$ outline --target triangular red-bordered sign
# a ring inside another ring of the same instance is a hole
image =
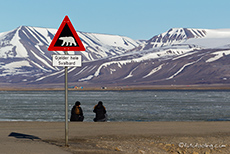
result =
[[[68,16],[66,15],[60,26],[55,35],[49,47],[48,48],[49,51],[85,51],[85,48],[82,43],[70,20]]]

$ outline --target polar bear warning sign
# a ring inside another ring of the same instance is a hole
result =
[[[65,16],[65,17],[55,35],[49,47],[48,48],[49,51],[85,51],[85,49],[81,41],[81,40],[78,35],[73,26],[68,16]]]
[[[71,45],[77,46],[77,44],[75,40],[72,36],[66,36],[64,37],[59,37],[59,40],[62,40],[64,42],[60,45],[62,46],[66,45],[67,46],[73,46]]]

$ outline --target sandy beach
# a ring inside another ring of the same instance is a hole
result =
[[[75,122],[69,123],[69,134],[68,147],[65,146],[65,122],[0,122],[0,153],[7,154],[17,153],[18,154],[72,154],[102,154],[127,153],[133,154],[137,153],[144,154],[230,154],[230,122],[109,122],[103,123],[83,122],[84,123]]]

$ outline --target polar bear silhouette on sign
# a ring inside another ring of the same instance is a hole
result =
[[[77,43],[76,43],[74,38],[71,36],[64,36],[66,37],[61,37],[58,39],[63,41],[61,45],[62,46],[66,45],[67,46],[73,46],[71,45],[77,46]]]

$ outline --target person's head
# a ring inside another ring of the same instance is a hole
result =
[[[75,106],[80,106],[82,104],[78,101],[76,101]]]
[[[100,101],[99,100],[98,105],[103,105],[102,101]]]

